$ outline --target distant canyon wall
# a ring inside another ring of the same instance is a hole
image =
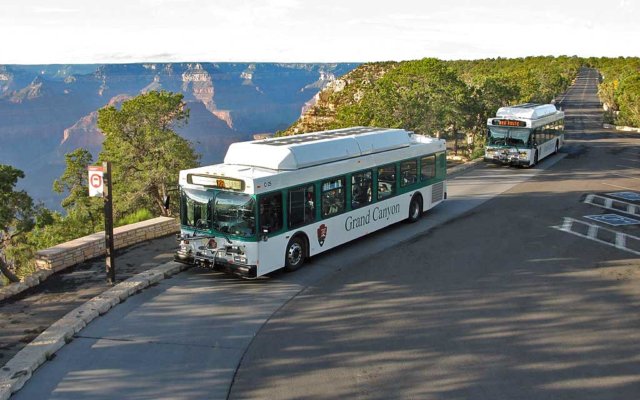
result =
[[[52,182],[64,171],[64,154],[78,147],[88,148],[95,157],[99,153],[103,139],[102,133],[97,129],[97,110],[109,104],[117,106],[127,99],[152,90],[163,90],[182,93],[190,111],[189,123],[175,129],[184,137],[191,141],[205,164],[220,162],[229,144],[235,141],[251,139],[253,134],[273,132],[286,128],[296,120],[318,91],[337,78],[356,67],[356,64],[286,64],[264,63],[140,63],[135,64],[83,65],[0,65],[0,163],[9,164],[25,171],[26,177],[20,184],[36,199],[44,201],[47,206],[56,209],[61,198],[51,193]]]

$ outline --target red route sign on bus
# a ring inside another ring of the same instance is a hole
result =
[[[493,119],[492,122],[493,125],[505,126],[516,127],[525,127],[527,122],[523,121],[506,119]]]

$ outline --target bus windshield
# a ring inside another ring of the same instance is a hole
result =
[[[181,224],[198,230],[206,230],[210,229],[210,201],[214,193],[198,191],[183,191],[181,194],[181,211],[180,215],[181,219]]]
[[[242,237],[251,237],[255,235],[255,201],[253,197],[246,194],[223,191],[198,191],[185,189],[182,193],[182,201],[181,224],[199,230],[211,230]]]
[[[214,201],[212,223],[215,230],[228,234],[244,237],[250,237],[255,235],[255,201],[253,197],[249,195],[240,193],[220,191],[217,194]]]
[[[493,145],[525,147],[529,146],[530,129],[513,128],[490,126],[489,129],[488,145]]]

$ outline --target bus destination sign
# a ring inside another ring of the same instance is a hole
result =
[[[523,121],[505,119],[493,119],[492,121],[492,125],[506,126],[515,127],[525,127],[527,122]]]
[[[244,191],[244,181],[238,179],[209,175],[192,174],[188,174],[187,179],[188,183],[198,185],[215,188],[222,189],[238,191]]]

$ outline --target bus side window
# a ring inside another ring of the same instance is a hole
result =
[[[417,158],[412,160],[408,160],[404,161],[400,164],[401,175],[401,179],[400,183],[401,187],[409,186],[417,182]]]
[[[552,129],[551,131],[550,125],[545,125],[544,129],[543,127],[545,138],[545,142],[551,139],[553,134]]]
[[[363,172],[352,174],[352,184],[351,188],[352,192],[352,210],[366,205],[372,202],[372,170]]]
[[[393,196],[395,193],[396,169],[395,164],[391,164],[380,167],[377,171],[378,179],[378,192],[377,199],[380,200]]]
[[[289,228],[292,228],[304,225],[315,221],[315,206],[314,185],[307,185],[289,190],[288,213],[288,224]]]
[[[446,158],[446,154],[443,152],[437,154],[437,161],[438,165],[437,176],[440,179],[445,177],[446,173],[446,163],[447,165]]]
[[[282,193],[274,193],[265,196],[260,199],[259,204],[260,232],[264,232],[265,228],[269,232],[274,232],[279,231],[282,227]]]
[[[544,138],[542,137],[541,130],[540,128],[536,128],[534,131],[534,141],[533,145],[536,146],[540,144],[544,141]]]
[[[421,168],[420,177],[421,181],[425,181],[434,178],[436,174],[435,171],[435,156],[431,156],[421,157]]]
[[[333,215],[341,213],[345,208],[346,197],[345,186],[345,177],[339,177],[322,182],[322,195],[321,199],[322,213],[322,217],[329,217]]]

